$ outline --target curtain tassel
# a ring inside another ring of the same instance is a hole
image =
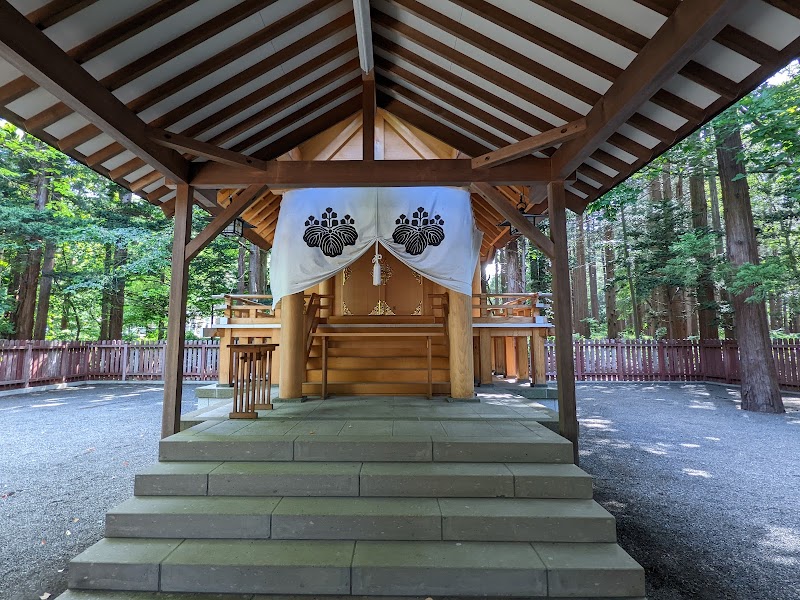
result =
[[[372,260],[373,264],[373,280],[372,282],[374,286],[381,286],[381,263],[382,255],[378,251],[378,243],[376,240],[375,247],[375,255]]]

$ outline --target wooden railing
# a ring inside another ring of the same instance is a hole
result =
[[[272,295],[252,294],[224,294],[211,296],[215,300],[224,300],[223,304],[213,306],[215,311],[220,311],[222,315],[228,318],[251,318],[274,317],[275,314],[272,308]]]
[[[165,342],[130,342],[118,341],[96,342],[65,342],[0,340],[0,390],[68,382],[106,379],[123,381],[134,380],[159,380],[163,378]],[[185,380],[213,381],[217,379],[219,360],[219,343],[210,341],[186,341],[183,368]]]
[[[164,342],[64,342],[0,340],[0,390],[12,389],[57,383],[97,380],[159,380],[163,378]],[[582,340],[574,342],[576,380],[584,381],[715,381],[735,384],[740,381],[739,353],[736,341],[694,340],[660,341],[638,340]],[[187,341],[184,356],[184,376],[186,380],[215,381],[218,375],[219,343],[207,341]],[[800,390],[800,340],[773,340],[773,354],[781,387]],[[553,341],[547,341],[546,346],[547,379],[554,380],[556,375]]]
[[[480,309],[480,317],[495,317],[499,318],[526,317],[534,318],[540,314],[537,305],[540,295],[536,293],[499,293],[497,294],[473,294],[473,298],[478,300],[477,304],[473,303],[473,309]]]
[[[313,293],[309,296],[305,309],[305,319],[304,324],[305,332],[306,354],[306,361],[308,360],[314,339],[313,335],[316,331],[320,323],[322,318],[321,314],[324,309],[326,315],[330,314],[330,305],[332,301],[332,296]]]
[[[277,344],[234,344],[230,346],[231,358],[231,383],[233,387],[233,410],[229,414],[230,419],[248,419],[257,418],[257,410],[271,410],[272,358]]]

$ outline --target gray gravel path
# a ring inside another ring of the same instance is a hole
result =
[[[578,388],[582,441],[582,467],[597,477],[595,498],[616,515],[621,544],[646,568],[649,600],[797,600],[800,596],[800,410],[781,416],[744,413],[737,409],[735,390],[712,385],[584,384]],[[121,385],[77,388],[0,398],[0,600],[35,600],[47,591],[55,597],[66,588],[66,565],[71,558],[102,537],[104,512],[132,495],[134,473],[156,461],[162,389],[155,385]],[[195,408],[187,401],[184,412]]]
[[[102,537],[105,511],[132,496],[134,474],[157,461],[157,442],[159,438],[163,389],[160,385],[120,384],[77,387],[56,391],[0,397],[0,600],[36,600],[47,591],[54,598],[66,588],[66,567],[69,560]],[[197,402],[185,401],[183,412],[194,410]],[[192,386],[186,386],[185,398],[194,398]]]
[[[736,389],[712,385],[583,384],[578,387],[578,410],[582,436],[581,467],[596,476],[595,498],[616,516],[621,545],[646,568],[649,600],[797,600],[800,596],[800,415],[797,398],[787,398],[791,407],[786,415],[753,414],[738,410]]]

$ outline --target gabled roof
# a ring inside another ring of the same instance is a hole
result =
[[[570,207],[579,210],[745,94],[800,53],[800,2],[785,0],[371,0],[369,8],[378,107],[460,151],[460,156],[474,157],[586,117],[586,130],[580,137],[535,154],[552,157],[554,175],[573,178],[567,186]],[[153,131],[165,130],[262,160],[290,159],[290,150],[362,110],[362,80],[352,0],[50,0],[0,0],[0,115],[158,205],[175,196],[165,180],[187,177],[186,159],[194,158],[153,142]],[[543,209],[541,189],[532,188],[525,198],[532,212]]]

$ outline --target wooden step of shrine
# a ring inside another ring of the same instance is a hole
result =
[[[400,382],[412,382],[427,383],[428,372],[426,368],[412,368],[390,367],[378,368],[370,364],[358,365],[354,368],[346,368],[328,363],[328,384],[359,381],[365,383],[384,383],[388,381]],[[434,382],[446,382],[449,374],[449,367],[432,369],[432,377]],[[318,383],[322,381],[322,369],[308,369],[306,380],[310,383]]]
[[[425,396],[428,392],[428,386],[426,382],[402,382],[392,381],[368,383],[361,381],[330,383],[328,387],[328,394],[338,396],[369,396],[373,395],[384,396]],[[305,382],[302,386],[302,392],[304,396],[321,396],[321,383]],[[433,394],[439,396],[450,395],[450,382],[433,382]]]
[[[427,356],[376,356],[373,352],[369,359],[369,365],[371,369],[380,370],[405,369],[427,369]],[[353,353],[332,352],[340,349],[329,349],[328,368],[332,370],[343,369],[364,369],[364,357]],[[449,370],[449,360],[445,353],[432,356],[432,369]],[[313,355],[307,362],[308,371],[321,368],[321,356]]]

